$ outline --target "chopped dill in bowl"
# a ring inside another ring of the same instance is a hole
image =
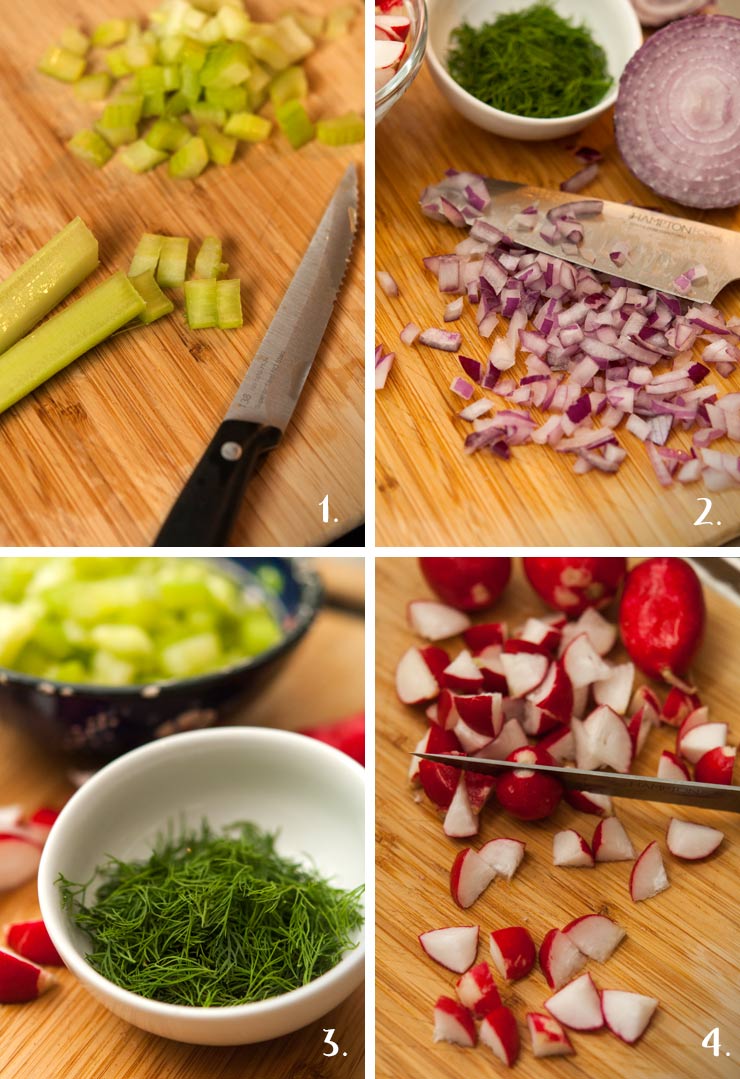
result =
[[[344,953],[356,947],[355,933],[363,925],[362,888],[338,889],[316,871],[276,852],[274,837],[248,822],[239,822],[216,832],[204,821],[199,829],[160,835],[149,858],[126,862],[111,856],[95,870],[95,894],[88,905],[87,894],[93,883],[73,883],[60,874],[57,880],[64,908],[91,942],[86,961],[106,979],[126,990],[159,1002],[200,1007],[223,1007],[265,1000],[304,986],[337,965]]]
[[[500,15],[492,21],[477,27],[464,23],[452,31],[447,60],[448,73],[461,87],[483,103],[510,114],[531,118],[550,119],[570,116],[590,109],[601,101],[612,85],[604,50],[593,38],[586,25],[576,26],[553,10],[548,0],[539,0],[524,10]]]

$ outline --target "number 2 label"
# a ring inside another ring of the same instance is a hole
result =
[[[705,503],[704,508],[697,519],[693,522],[695,526],[700,526],[704,524],[711,525],[715,522],[706,520],[707,515],[711,512],[712,506],[712,502],[710,498],[706,497],[700,497],[696,500]]]

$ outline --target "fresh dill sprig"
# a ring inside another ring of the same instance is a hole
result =
[[[363,924],[361,888],[347,891],[334,887],[316,872],[275,852],[275,836],[263,832],[253,823],[239,822],[216,834],[205,821],[198,830],[160,836],[148,860],[126,862],[110,856],[95,872],[98,883],[92,903],[86,903],[90,883],[73,883],[60,874],[58,879],[63,905],[92,942],[86,959],[95,970],[118,986],[145,997],[168,1003],[205,1007],[233,1005],[266,999],[307,984],[335,966],[345,952],[357,946],[352,934]]]
[[[447,60],[448,73],[469,93],[484,103],[510,114],[539,118],[565,117],[589,109],[602,99],[612,84],[605,53],[584,25],[576,26],[556,13],[547,0],[539,0],[522,11],[499,15],[494,21],[475,28],[465,23],[453,30]]]

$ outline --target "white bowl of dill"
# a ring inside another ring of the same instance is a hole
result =
[[[581,130],[615,104],[621,74],[633,53],[641,46],[644,36],[630,0],[428,0],[429,22],[427,56],[435,82],[452,106],[467,119],[488,131],[505,137],[532,141],[559,138]]]
[[[169,1039],[204,1045],[248,1044],[282,1036],[319,1019],[355,990],[363,980],[364,770],[341,752],[298,734],[275,729],[232,727],[177,734],[132,751],[108,765],[84,784],[63,809],[47,841],[37,879],[43,922],[66,965],[100,1003],[131,1024]]]

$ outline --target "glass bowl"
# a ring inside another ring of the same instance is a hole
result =
[[[376,125],[400,99],[413,82],[421,66],[426,50],[428,25],[426,0],[405,0],[405,7],[411,23],[409,34],[411,45],[405,60],[389,81],[375,92],[375,121]]]

